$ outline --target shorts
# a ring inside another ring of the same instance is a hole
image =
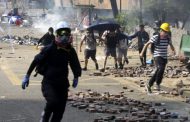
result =
[[[96,56],[96,50],[93,50],[85,49],[84,53],[85,57],[85,59],[87,59],[91,58],[93,60],[97,59],[95,58]]]
[[[116,58],[121,59],[124,55],[125,60],[127,57],[127,49],[125,49],[117,48],[117,51],[118,57]]]
[[[116,48],[105,48],[105,54],[106,56],[110,56],[111,54],[112,57],[116,57]]]

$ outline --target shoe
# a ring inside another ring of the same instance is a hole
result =
[[[146,87],[146,90],[149,94],[152,93],[151,86],[150,88],[149,84],[146,84],[145,89]]]
[[[155,88],[157,91],[160,91],[160,85],[156,85]]]
[[[95,65],[97,71],[99,68],[99,67],[97,63]]]
[[[87,71],[87,68],[85,67],[81,69],[84,71]]]
[[[121,62],[119,65],[119,69],[123,69],[123,64]]]
[[[130,63],[129,62],[128,59],[125,60],[126,64]]]

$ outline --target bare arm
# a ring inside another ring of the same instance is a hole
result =
[[[85,39],[85,35],[84,37],[82,37],[80,45],[80,52],[82,52],[82,46]]]
[[[140,57],[142,57],[144,53],[147,48],[151,43],[149,40],[144,46],[140,54]]]
[[[169,43],[170,47],[173,52],[174,55],[176,55],[176,52],[174,47],[172,43]]]

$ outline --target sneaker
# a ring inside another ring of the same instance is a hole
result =
[[[145,87],[146,89],[146,90],[149,94],[152,93],[151,87],[150,87],[147,83]]]
[[[156,85],[155,88],[157,91],[160,91],[160,85]]]
[[[97,71],[99,68],[99,67],[97,63],[95,65]]]
[[[129,62],[128,59],[125,60],[126,64],[130,63]]]
[[[119,69],[123,69],[123,64],[121,62],[119,65]]]
[[[87,71],[87,68],[85,67],[81,69],[84,71]]]

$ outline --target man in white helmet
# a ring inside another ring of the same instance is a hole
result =
[[[39,65],[44,63],[43,69],[44,69],[42,73],[42,71],[38,71],[39,73],[43,75],[42,86],[42,92],[47,102],[42,115],[41,122],[61,122],[62,117],[65,110],[65,108],[68,96],[68,89],[70,85],[69,84],[68,75],[69,71],[68,69],[68,65],[70,65],[72,71],[74,76],[72,87],[76,88],[78,83],[78,79],[81,75],[81,67],[75,50],[70,43],[71,43],[71,30],[67,24],[66,22],[61,22],[57,24],[56,28],[55,41],[50,45],[44,47],[40,53],[36,55],[29,68],[22,82],[22,88],[25,89],[29,84],[29,79],[31,74],[35,67],[38,67]]]

